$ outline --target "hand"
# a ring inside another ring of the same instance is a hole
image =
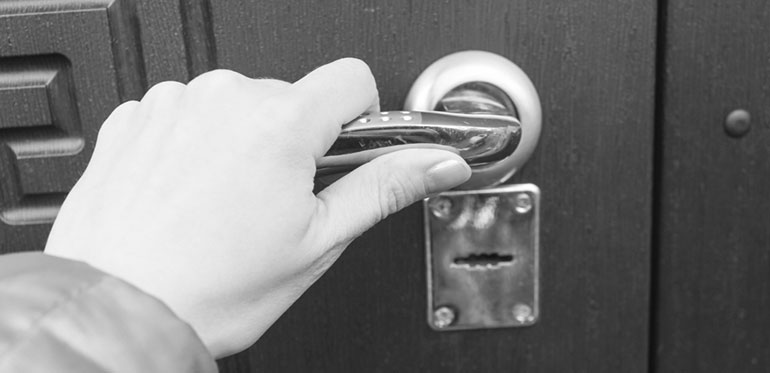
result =
[[[325,153],[339,134],[340,126],[368,110],[379,110],[377,90],[369,68],[360,60],[344,59],[321,67],[294,84],[275,80],[254,80],[224,69],[203,74],[186,85],[168,81],[152,87],[140,102],[122,103],[103,124],[89,167],[63,204],[46,246],[47,253],[85,262],[123,279],[165,302],[176,314],[192,326],[216,358],[248,348],[315,281],[331,266],[350,242],[380,220],[417,200],[460,184],[470,176],[470,169],[457,154],[440,150],[405,150],[384,155],[362,166],[314,196],[315,161]]]

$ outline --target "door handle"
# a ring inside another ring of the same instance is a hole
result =
[[[450,148],[457,152],[472,168],[503,160],[513,154],[521,139],[521,125],[516,117],[496,114],[466,114],[429,111],[397,111],[364,115],[343,126],[340,135],[325,156],[318,160],[316,165],[318,175],[346,172],[382,154],[408,148]]]
[[[500,185],[520,169],[534,152],[540,135],[541,115],[539,98],[533,84],[520,68],[505,58],[488,52],[464,51],[443,57],[427,68],[414,83],[407,97],[403,111],[391,111],[363,116],[345,125],[327,155],[318,161],[318,174],[345,172],[381,154],[409,147],[451,147],[471,165],[472,175],[469,181],[454,190],[426,198],[423,202],[427,277],[427,320],[430,327],[438,331],[526,326],[534,324],[539,318],[539,222],[540,189],[532,184]]]

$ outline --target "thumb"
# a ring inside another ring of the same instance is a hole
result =
[[[432,149],[407,149],[383,155],[361,166],[337,181],[318,194],[323,231],[324,235],[333,235],[326,238],[338,243],[347,243],[388,216],[431,194],[447,190],[468,180],[471,175],[471,169],[460,156],[448,151]]]

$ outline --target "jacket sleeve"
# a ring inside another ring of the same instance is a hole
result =
[[[0,255],[0,372],[54,371],[79,372],[105,371],[116,372],[217,372],[216,363],[192,328],[175,316],[171,310],[161,302],[127,283],[83,263],[38,253]]]

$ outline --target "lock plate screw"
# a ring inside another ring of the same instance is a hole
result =
[[[521,193],[515,196],[515,209],[518,213],[523,214],[528,213],[532,208],[532,200],[528,193]]]
[[[446,197],[439,197],[432,200],[430,204],[431,211],[434,216],[440,219],[444,219],[445,220],[449,218],[451,214],[451,210],[453,205],[452,200]]]
[[[513,313],[514,317],[518,322],[522,323],[531,322],[533,319],[532,312],[532,308],[528,305],[521,303],[517,303],[513,308]]]
[[[434,312],[433,325],[438,328],[444,328],[450,326],[454,322],[455,316],[455,312],[451,308],[444,306],[437,308]]]

